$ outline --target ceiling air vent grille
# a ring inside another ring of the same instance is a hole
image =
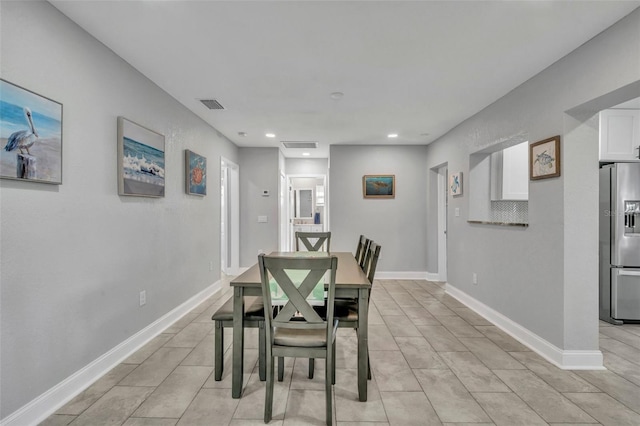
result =
[[[208,109],[213,110],[221,110],[225,109],[217,100],[213,99],[201,99],[200,102],[205,105]]]
[[[316,149],[318,145],[318,142],[300,141],[282,141],[282,143],[286,148],[311,149]]]

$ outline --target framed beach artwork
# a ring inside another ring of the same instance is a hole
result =
[[[530,180],[536,180],[561,176],[561,163],[560,136],[556,136],[534,143],[530,145],[529,162]]]
[[[118,189],[119,195],[150,197],[163,197],[165,193],[165,136],[137,124],[123,117],[118,117]]]
[[[460,172],[450,174],[449,185],[449,189],[452,196],[458,196],[463,194],[463,174],[464,173]]]
[[[55,184],[62,184],[62,132],[63,110],[62,104],[4,80],[0,79],[0,178]]]
[[[195,153],[189,150],[185,150],[186,190],[187,194],[193,195],[206,196],[206,171],[207,173],[206,164],[206,158]]]
[[[363,178],[363,194],[364,198],[395,198],[395,175],[365,175]]]

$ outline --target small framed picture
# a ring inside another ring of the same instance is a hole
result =
[[[52,184],[58,185],[62,183],[62,141],[63,105],[58,102],[4,80],[0,79],[0,178]]]
[[[536,180],[561,176],[561,159],[560,136],[555,136],[535,143],[530,145],[529,160],[529,164],[530,180]]]
[[[191,195],[206,196],[206,179],[207,175],[206,162],[206,158],[195,153],[189,150],[185,150],[185,166],[186,174],[185,178],[186,182],[186,193]]]
[[[151,197],[164,197],[165,193],[165,136],[137,124],[123,117],[118,117],[118,189],[120,195]]]
[[[452,196],[457,196],[462,195],[463,191],[463,174],[464,173],[460,172],[450,174],[449,183],[449,189]]]
[[[365,175],[363,178],[363,194],[364,198],[395,198],[395,175]]]

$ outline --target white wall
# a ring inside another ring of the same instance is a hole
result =
[[[59,186],[4,180],[0,181],[1,281],[1,383],[0,418],[6,417],[215,282],[220,276],[219,226],[220,204],[220,155],[237,162],[236,147],[46,2],[5,2],[0,2],[1,77],[64,104],[63,143],[63,184]],[[116,119],[120,114],[166,136],[166,196],[160,200],[117,196],[116,155]],[[190,149],[208,158],[208,196],[198,197],[185,195],[184,149]],[[147,305],[138,307],[139,290],[147,291]]]
[[[428,147],[428,169],[448,161],[449,172],[462,171],[468,176],[470,154],[518,135],[524,135],[531,143],[556,135],[562,135],[562,177],[529,183],[529,225],[528,229],[467,224],[469,195],[449,199],[448,280],[453,286],[563,351],[598,351],[597,310],[597,213],[597,141],[586,130],[574,131],[578,126],[565,112],[570,109],[637,81],[640,75],[640,10],[636,9],[632,14],[468,120]],[[437,265],[437,253],[430,244],[429,265]],[[429,217],[429,234],[432,239],[436,228],[436,217]],[[478,286],[472,285],[471,278],[474,272],[478,274]],[[453,217],[454,208],[460,208],[461,217]],[[638,95],[629,91],[629,99]],[[430,205],[436,197],[430,193]]]
[[[427,159],[425,146],[356,146],[332,145],[330,151],[331,159],[329,191],[332,240],[332,250],[355,252],[360,233],[374,240],[382,246],[377,272],[395,272],[394,276],[426,276],[426,198],[427,170],[425,166]],[[362,181],[363,175],[391,174],[396,176],[396,195],[394,199],[364,199],[362,189]]]

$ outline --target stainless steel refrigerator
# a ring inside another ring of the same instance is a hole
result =
[[[640,321],[640,163],[616,163],[603,166],[600,171],[600,319],[616,324]]]

